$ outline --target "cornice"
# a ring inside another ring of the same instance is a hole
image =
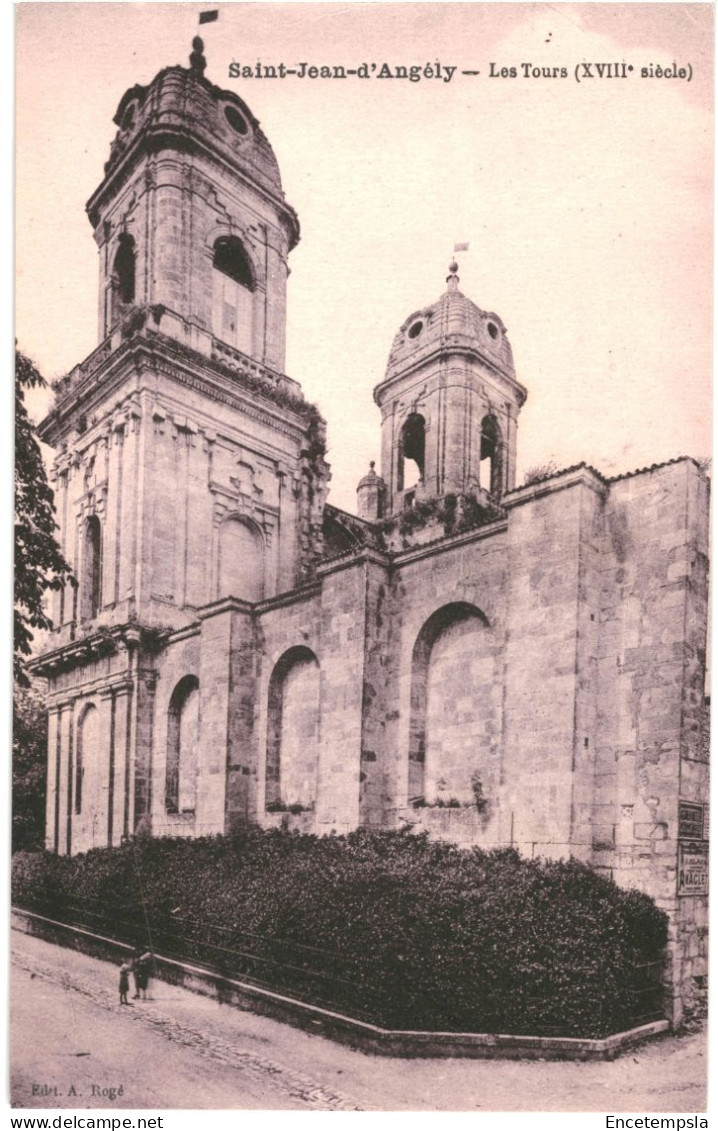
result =
[[[163,636],[159,630],[140,625],[134,622],[119,626],[98,630],[59,648],[51,650],[32,660],[28,665],[29,670],[34,674],[48,678],[104,657],[117,654],[122,650],[129,651],[138,647],[155,651]]]
[[[503,495],[501,501],[503,508],[509,510],[547,495],[578,486],[586,486],[602,498],[608,494],[608,483],[595,469],[585,463],[581,463],[526,486],[515,488]]]
[[[392,568],[399,568],[403,566],[425,558],[440,555],[448,549],[452,549],[504,533],[508,527],[507,518],[502,518],[494,522],[457,534],[445,536],[432,542],[419,546],[395,552],[392,556]]]
[[[253,170],[252,175],[239,163],[207,137],[201,135],[189,126],[165,122],[159,123],[148,121],[117,163],[107,173],[88,201],[85,209],[93,229],[100,223],[101,210],[108,199],[117,194],[131,178],[144,157],[171,150],[201,157],[228,173],[242,185],[264,198],[275,210],[279,219],[287,229],[291,251],[299,241],[300,230],[298,216],[290,204],[270,186],[268,177]]]
[[[102,352],[102,347],[90,354],[89,363],[99,358],[96,365],[90,364],[79,380],[63,395],[56,392],[56,403],[37,429],[42,440],[56,446],[63,438],[77,411],[89,412],[95,404],[113,394],[129,376],[140,377],[140,364],[143,360],[151,372],[162,375],[216,402],[241,410],[242,414],[297,440],[304,437],[312,407],[307,401],[305,411],[298,405],[296,409],[270,399],[269,386],[266,399],[261,393],[243,387],[241,374],[217,361],[158,332],[143,330],[120,344],[115,350]],[[115,412],[114,404],[109,415]],[[87,366],[85,361],[78,368]]]
[[[514,377],[489,358],[477,348],[465,343],[449,344],[445,343],[430,352],[419,357],[400,371],[384,378],[373,388],[373,399],[380,408],[394,386],[411,376],[419,376],[423,370],[442,362],[453,356],[460,356],[479,363],[490,371],[490,375],[506,383],[513,392],[520,408],[525,402],[529,391]]]

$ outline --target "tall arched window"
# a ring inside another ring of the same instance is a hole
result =
[[[401,430],[398,453],[397,488],[401,491],[417,485],[424,477],[425,455],[425,421],[423,415],[416,413],[411,413],[407,418]]]
[[[497,419],[492,415],[488,415],[483,418],[481,426],[480,453],[480,487],[497,497],[501,496],[503,489],[503,459],[501,431]]]
[[[106,783],[100,782],[99,715],[96,707],[91,704],[86,706],[79,718],[77,729],[74,777],[74,811],[77,816],[84,816],[88,831],[92,830],[94,834],[92,843],[99,843],[101,833],[96,824],[107,814],[99,814],[98,809],[101,792]]]
[[[84,528],[82,566],[81,597],[81,615],[83,619],[89,619],[94,617],[98,614],[101,604],[102,541],[102,531],[99,516],[93,515],[86,520]]]
[[[219,536],[219,561],[218,598],[231,596],[254,603],[261,600],[264,594],[264,543],[261,533],[254,523],[235,516],[227,519],[222,523]]]
[[[256,285],[250,260],[242,243],[236,236],[225,236],[215,242],[213,253],[213,332],[217,338],[246,353],[252,353],[253,293]]]
[[[439,609],[427,620],[417,638],[412,659],[408,802],[423,800],[430,804],[453,799],[465,804],[472,800],[472,773],[491,764],[498,731],[496,693],[494,643],[485,615],[474,606],[463,602],[456,602]]]
[[[196,806],[198,754],[199,736],[199,683],[195,676],[185,676],[176,686],[171,697],[168,712],[167,753],[165,787],[165,806],[167,813],[194,813]]]
[[[273,805],[300,805],[306,809],[314,805],[316,798],[319,738],[319,707],[320,677],[319,664],[313,652],[304,646],[297,646],[288,650],[276,665],[271,677],[269,690],[265,804],[271,809]]]
[[[119,238],[114,260],[112,274],[112,310],[111,323],[114,324],[122,314],[125,309],[135,301],[136,285],[136,269],[135,242],[133,237],[127,233],[122,233]]]

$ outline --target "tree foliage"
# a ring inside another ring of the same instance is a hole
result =
[[[17,349],[15,365],[15,476],[14,671],[16,682],[24,688],[30,685],[24,666],[31,651],[34,630],[50,629],[52,625],[44,606],[44,597],[48,589],[56,589],[73,580],[71,570],[60,550],[55,535],[54,495],[49,485],[38,440],[25,403],[26,389],[44,387],[45,381],[31,360]]]
[[[247,826],[232,836],[198,839],[137,839],[119,848],[94,850],[74,857],[19,853],[13,859],[13,899],[18,904],[54,918],[85,924],[93,931],[134,945],[150,945],[159,954],[209,966],[226,976],[255,981],[270,988],[389,1028],[543,1034],[599,1038],[661,1013],[660,971],[667,934],[667,918],[645,894],[623,890],[582,863],[521,858],[515,850],[466,850],[405,832],[359,832],[320,838]]]
[[[42,849],[44,838],[47,749],[47,717],[45,697],[35,686],[15,687],[13,699],[13,755],[12,778],[12,851]]]

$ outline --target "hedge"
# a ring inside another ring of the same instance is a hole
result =
[[[466,850],[407,833],[358,832],[325,838],[249,827],[233,836],[196,839],[140,839],[116,849],[99,849],[71,858],[19,852],[13,859],[13,900],[22,907],[88,926],[135,945],[151,945],[156,952],[207,964],[228,976],[244,978],[391,1028],[601,1037],[660,1013],[660,985],[656,980],[667,939],[667,916],[644,894],[623,890],[581,863],[523,859],[515,850]]]

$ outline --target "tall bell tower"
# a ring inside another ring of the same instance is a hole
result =
[[[54,403],[39,433],[57,451],[53,473],[62,548],[79,582],[55,596],[51,645],[36,667],[48,679],[50,700],[48,847],[66,853],[115,842],[150,824],[156,696],[166,719],[176,709],[162,700],[178,679],[177,710],[190,701],[204,721],[191,783],[181,786],[181,798],[196,797],[194,832],[224,829],[224,780],[214,761],[230,749],[228,702],[218,699],[218,684],[227,698],[240,635],[250,633],[256,603],[290,591],[311,575],[321,547],[321,522],[328,481],[323,420],[284,371],[287,260],[300,235],[297,215],[284,198],[277,160],[254,115],[241,98],[206,79],[202,40],[196,38],[188,67],[167,66],[146,86],[135,85],[124,94],[113,119],[117,128],[103,178],[86,207],[99,251],[99,348],[56,384]],[[174,675],[175,634],[185,641],[180,677]],[[237,778],[243,773],[240,753],[232,766]],[[236,710],[233,739],[241,747]],[[170,797],[168,815],[183,807]]]
[[[134,86],[125,93],[113,119],[118,128],[101,183],[88,202],[87,211],[100,252],[99,320],[101,340],[106,337],[131,305],[162,306],[171,318],[209,332],[220,342],[237,349],[270,368],[282,371],[285,359],[287,257],[300,236],[296,212],[285,202],[277,160],[255,117],[239,96],[214,86],[205,78],[201,39],[196,38],[189,68],[169,67],[160,72],[149,86]],[[179,334],[181,328],[168,320],[164,326]]]

